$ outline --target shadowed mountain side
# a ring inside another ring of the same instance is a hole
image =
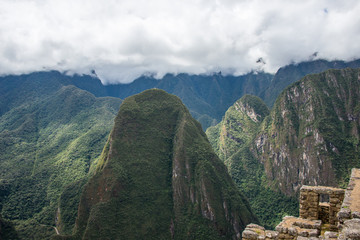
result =
[[[240,239],[240,233],[248,223],[257,221],[250,209],[248,202],[238,190],[230,178],[224,165],[214,153],[199,123],[192,118],[189,112],[178,97],[168,94],[161,90],[148,90],[140,94],[128,98],[124,101],[116,118],[114,127],[103,152],[95,174],[87,183],[82,194],[76,224],[75,238],[88,239],[222,239]]]

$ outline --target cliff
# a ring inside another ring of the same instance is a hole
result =
[[[348,180],[350,169],[359,166],[359,155],[360,95],[360,80],[359,69],[344,69],[340,70],[329,70],[319,74],[309,75],[285,89],[278,98],[269,116],[263,122],[254,142],[254,149],[260,162],[264,165],[267,179],[274,183],[284,194],[291,195],[297,193],[302,185],[344,186]]]
[[[220,123],[213,127],[208,128],[207,132],[206,132],[214,149],[218,155],[223,161],[227,160],[243,146],[247,145],[251,141],[253,136],[256,132],[257,128],[265,117],[269,114],[269,110],[262,100],[255,96],[249,95],[245,95],[226,111],[225,115]]]
[[[127,98],[121,106],[111,133],[103,152],[95,173],[85,186],[81,198],[76,223],[75,238],[94,239],[133,239],[239,239],[241,232],[247,224],[253,221],[257,221],[250,209],[248,202],[238,190],[227,173],[226,168],[213,151],[199,123],[193,119],[185,106],[181,103],[180,99],[161,90],[148,90],[140,94]]]
[[[294,214],[298,212],[296,198],[288,197],[270,187],[271,183],[267,181],[263,166],[259,161],[252,151],[254,139],[259,130],[262,122],[269,114],[269,110],[263,101],[258,97],[249,95],[245,95],[229,108],[221,122],[217,125],[208,129],[206,133],[213,147],[219,156],[225,163],[231,176],[237,185],[249,200],[252,209],[263,225],[268,228],[274,228],[281,219],[283,215]]]

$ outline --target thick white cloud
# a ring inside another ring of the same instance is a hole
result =
[[[151,0],[105,0],[0,0],[0,74],[23,73],[42,70],[53,69],[82,73],[88,73],[94,68],[104,82],[128,82],[145,73],[153,73],[160,77],[167,72],[174,73],[185,72],[198,74],[219,71],[230,74],[242,74],[255,69],[262,69],[271,73],[284,64],[306,60],[316,51],[319,58],[352,60],[360,57],[360,0],[305,0],[299,1],[277,0]],[[256,62],[261,57],[263,62]]]

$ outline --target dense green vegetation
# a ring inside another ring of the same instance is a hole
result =
[[[14,224],[9,221],[5,220],[1,217],[1,213],[0,216],[0,239],[9,240],[18,240],[19,238],[17,233],[13,225]]]
[[[104,150],[102,158],[98,160],[111,128],[121,100],[107,96],[126,97],[153,87],[163,89],[180,97],[193,116],[200,121],[204,129],[219,121],[228,107],[246,93],[262,96],[268,105],[272,105],[278,93],[290,83],[309,73],[318,72],[330,68],[357,67],[360,60],[347,63],[339,61],[329,62],[320,60],[285,67],[279,70],[268,89],[272,75],[261,73],[236,77],[217,74],[210,76],[199,76],[183,74],[166,76],[159,80],[149,77],[142,77],[130,84],[103,85],[98,78],[89,76],[68,76],[55,71],[34,73],[27,75],[0,77],[0,212],[2,216],[0,235],[7,229],[7,239],[47,239],[55,235],[55,223],[60,232],[68,235],[72,234],[82,189],[96,168],[98,172],[105,171],[110,142]],[[350,167],[360,167],[359,121],[360,116],[358,72],[347,71],[329,71],[323,74],[310,76],[286,89],[280,96],[270,115],[263,120],[268,113],[266,106],[256,97],[247,95],[238,102],[255,109],[260,117],[257,122],[250,118],[248,113],[244,114],[236,110],[237,104],[231,107],[220,124],[207,130],[208,137],[216,152],[225,163],[234,181],[248,199],[261,224],[271,228],[285,214],[297,215],[296,199],[283,196],[277,189],[282,181],[295,189],[303,183],[298,178],[298,169],[306,168],[301,165],[303,161],[288,162],[278,169],[286,169],[285,174],[289,179],[284,181],[275,177],[279,171],[271,167],[275,162],[267,148],[270,144],[278,156],[285,153],[287,160],[302,159],[302,146],[315,146],[313,154],[326,163],[321,169],[331,169],[322,173],[319,184],[335,183],[343,187],[348,181]],[[196,179],[205,179],[211,183],[221,182],[221,186],[215,184],[211,192],[217,192],[228,180],[217,173],[223,171],[201,136],[198,132],[199,125],[189,120],[184,126],[186,130],[182,141],[192,145],[176,152],[186,152],[187,159],[202,159],[194,169],[208,174],[198,174]],[[156,220],[149,220],[144,231],[157,228],[155,222],[163,223],[171,216],[176,226],[177,236],[188,233],[195,238],[218,238],[218,231],[208,227],[212,222],[198,215],[202,206],[183,207],[175,220],[171,208],[164,203],[164,216]],[[173,157],[174,136],[179,136],[179,119],[170,114],[168,118],[163,115],[159,118],[152,116],[159,124],[170,118],[173,124],[162,125],[161,138],[167,143],[161,148],[163,153],[169,153],[169,158]],[[235,200],[239,204],[235,208],[248,209],[245,198],[233,190],[230,184],[222,197]],[[137,133],[138,125],[150,122],[144,117],[130,130],[130,134],[159,137],[154,129]],[[312,123],[303,120],[311,117],[304,96],[309,96],[313,104],[315,119]],[[259,152],[253,141],[259,140],[262,133],[265,137],[265,153]],[[169,186],[170,172],[165,180],[158,182],[160,176],[144,181],[153,181],[161,186]],[[164,202],[173,197],[169,190],[159,193],[160,202]],[[293,89],[301,89],[303,84],[314,92],[300,92],[301,102]],[[156,172],[158,168],[140,160],[134,165],[143,165]],[[309,141],[319,135],[324,141],[323,145]],[[243,219],[252,219],[253,215],[247,210],[243,210]],[[134,105],[130,107],[129,113],[134,114],[141,110]],[[127,175],[129,166],[116,167]],[[144,215],[156,207],[145,205]],[[314,176],[308,175],[306,183],[313,183]],[[194,189],[201,187],[193,181],[189,183]],[[150,149],[154,145],[149,145],[148,154],[160,153]],[[164,164],[159,174],[172,166]],[[133,147],[145,147],[141,140]],[[100,204],[99,209],[113,208],[109,205],[105,207]],[[178,109],[183,105],[173,102]],[[285,152],[279,146],[287,146]],[[143,202],[137,202],[138,206],[143,206]],[[154,195],[145,197],[152,200]],[[318,168],[309,167],[316,172]],[[209,171],[215,166],[216,171]],[[220,228],[227,228],[225,223]],[[282,115],[286,109],[287,116]],[[148,106],[148,110],[156,106]]]
[[[249,200],[251,207],[258,218],[261,224],[267,228],[274,228],[281,220],[284,215],[298,215],[298,203],[296,198],[290,198],[279,192],[275,191],[270,187],[265,175],[264,167],[259,161],[256,154],[251,151],[253,148],[252,143],[261,123],[270,112],[262,100],[255,96],[245,95],[232,106],[226,113],[223,119],[218,125],[207,130],[207,134],[210,142],[217,153],[227,166],[231,176],[239,188]]]
[[[7,105],[2,105],[0,123],[0,176],[1,214],[6,219],[12,220],[21,239],[45,239],[55,234],[55,214],[59,205],[60,195],[67,185],[87,178],[88,174],[99,155],[109,133],[116,113],[121,101],[115,98],[96,98],[91,94],[68,84],[61,77],[47,78],[46,74],[39,73],[16,78],[8,77],[0,79],[1,90],[5,90],[1,96]],[[69,228],[74,225],[74,219],[68,219],[64,217],[65,225]],[[73,216],[77,211],[77,206],[73,205],[71,211]]]
[[[256,220],[247,201],[238,191],[227,172],[225,167],[214,153],[199,123],[194,120],[180,99],[161,90],[149,90],[140,94],[127,98],[123,103],[115,120],[115,124],[98,165],[95,173],[85,186],[80,203],[75,238],[106,239],[122,238],[131,239],[170,239],[172,236],[177,239],[230,239],[249,223]]]
[[[308,75],[300,81],[293,84],[284,90],[277,100],[266,124],[258,135],[258,139],[267,139],[262,148],[260,159],[266,166],[267,174],[278,187],[286,194],[293,195],[302,184],[315,185],[346,186],[351,168],[360,166],[359,137],[359,120],[360,87],[358,79],[359,69],[343,69],[339,70],[329,70],[319,74]],[[284,169],[282,173],[276,169]]]

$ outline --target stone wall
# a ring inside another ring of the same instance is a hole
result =
[[[360,239],[360,169],[352,169],[350,180],[348,186],[346,190],[345,198],[342,204],[340,212],[338,214],[340,234],[339,235],[339,239]]]
[[[350,181],[347,190],[337,188],[316,186],[303,186],[300,190],[300,217],[292,217],[288,216],[284,217],[282,222],[276,227],[276,231],[265,230],[263,227],[255,224],[249,224],[243,232],[242,235],[243,240],[268,240],[272,239],[297,240],[318,240],[322,239],[329,240],[335,239],[344,240],[360,240],[360,169],[353,169]],[[329,202],[322,202],[323,199]]]
[[[320,219],[327,222],[335,228],[338,223],[337,213],[340,211],[342,202],[343,202],[345,194],[345,190],[343,189],[329,187],[311,186],[303,186],[300,190],[300,218],[314,220]],[[320,194],[329,195],[329,203],[320,203]],[[328,222],[324,218],[325,216],[328,216]]]

